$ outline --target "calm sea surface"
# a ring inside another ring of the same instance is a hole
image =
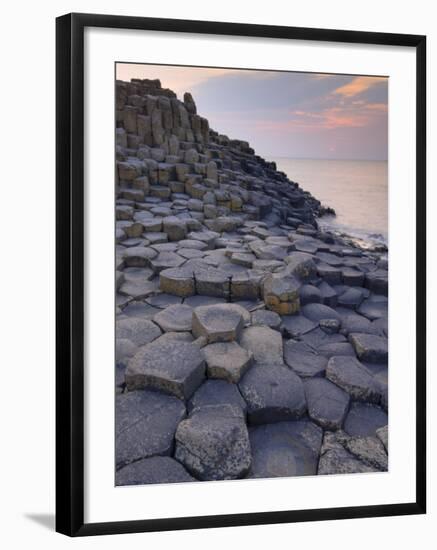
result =
[[[320,219],[320,225],[370,242],[382,242],[387,243],[388,233],[388,177],[387,162],[383,161],[314,160],[303,159],[270,158],[276,162],[278,169],[286,173],[289,179],[298,183],[304,190],[308,191],[324,205],[333,207],[337,213],[336,217],[326,216]]]

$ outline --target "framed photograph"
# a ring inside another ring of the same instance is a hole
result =
[[[425,393],[425,36],[84,14],[68,14],[57,19],[57,504],[56,530],[71,536],[202,528],[426,513]]]

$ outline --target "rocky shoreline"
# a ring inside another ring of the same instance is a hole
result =
[[[318,217],[331,211],[253,151],[247,142],[228,138],[210,129],[208,120],[198,115],[194,99],[186,92],[183,102],[156,80],[135,80],[116,83],[116,485],[386,471],[388,467],[388,327],[387,323],[388,263],[379,252],[364,250],[318,227]]]

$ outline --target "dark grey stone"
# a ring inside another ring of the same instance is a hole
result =
[[[142,347],[129,361],[126,373],[126,383],[129,390],[147,388],[159,390],[175,395],[181,399],[188,399],[203,381],[205,374],[205,364],[203,355],[198,347],[191,343],[170,340],[165,342],[157,342]]]
[[[179,423],[186,415],[185,407],[181,401],[176,398],[155,392],[145,391],[137,391],[116,395],[115,416],[115,435],[116,463],[118,468],[140,459],[157,455],[169,455],[173,452],[175,431]]]
[[[124,467],[116,472],[116,479],[115,483],[117,486],[136,485],[154,484],[163,483],[174,483],[191,482],[196,481],[185,469],[181,464],[172,458],[157,456],[155,457],[145,458]]]
[[[123,338],[131,340],[136,346],[142,346],[151,342],[161,335],[161,331],[157,325],[151,321],[135,317],[128,317],[117,321],[116,326],[116,338]]]
[[[369,362],[370,363],[387,363],[388,359],[388,340],[384,337],[371,334],[361,333],[349,333],[349,339],[354,348],[357,355],[360,360]]]
[[[283,343],[281,334],[277,331],[265,326],[251,326],[251,327],[244,329],[241,335],[240,344],[241,346],[253,354],[254,361],[265,364],[283,364]]]
[[[322,440],[322,430],[314,424],[306,420],[298,420],[264,425],[250,428],[249,432],[252,451],[252,465],[249,478],[262,478],[285,477],[308,475],[315,475],[317,472],[318,458]]]
[[[195,408],[207,405],[229,405],[240,408],[246,415],[247,406],[236,385],[232,383],[222,380],[214,380],[210,379],[205,381],[197,390],[193,395],[188,403],[188,412]]]
[[[307,352],[305,351],[301,351],[295,341],[289,340],[284,345],[284,358],[287,365],[300,376],[306,378],[317,376],[323,376],[328,361],[325,357],[317,355],[314,351]]]
[[[299,313],[298,315],[288,315],[282,316],[282,320],[281,329],[285,336],[292,338],[298,337],[311,331],[317,327],[317,323],[308,319]]]
[[[197,408],[193,410],[189,418],[179,424],[176,434],[176,441],[175,458],[185,466],[188,471],[198,479],[203,481],[212,480],[237,479],[243,477],[248,473],[251,463],[251,451],[248,433],[242,411],[238,408],[227,405],[211,405]]]
[[[335,319],[341,322],[341,318],[339,314],[333,309],[328,306],[323,305],[325,304],[312,303],[306,305],[301,308],[302,314],[309,319],[317,323],[323,319]]]
[[[265,310],[266,309],[261,309],[253,312],[251,316],[251,321],[252,325],[262,325],[267,326],[273,329],[279,329],[282,321],[281,317],[273,311]]]
[[[381,471],[388,471],[388,458],[383,444],[377,437],[369,436],[367,437],[352,437],[345,442],[345,446],[347,450],[357,457],[363,462],[369,466],[377,469]]]
[[[341,428],[348,410],[350,398],[348,394],[330,381],[324,378],[314,378],[307,380],[304,384],[305,394],[307,402],[308,414],[311,419],[325,429],[334,430]]]
[[[252,424],[256,424],[285,421],[302,417],[306,410],[306,404],[304,390],[302,382],[298,376],[285,366],[268,364],[257,364],[248,371],[239,384],[239,388],[247,404],[248,419]]]
[[[387,413],[383,411],[380,407],[371,404],[355,402],[351,404],[350,409],[344,424],[344,430],[351,436],[363,437],[375,435],[377,429],[387,425],[388,421]]]
[[[210,378],[216,378],[225,380],[234,383],[238,383],[240,379],[252,364],[252,353],[241,347],[235,342],[220,342],[208,345],[203,348],[203,351],[207,365],[207,376]]]
[[[153,319],[155,323],[159,325],[164,332],[178,332],[191,331],[192,325],[192,318],[193,308],[183,304],[178,304],[170,306],[156,314]]]
[[[240,307],[233,304],[219,304],[215,305],[198,307],[193,310],[192,326],[193,334],[197,337],[204,336],[209,343],[235,341],[239,336],[244,325],[244,318]]]
[[[329,360],[326,370],[326,377],[338,386],[345,390],[353,399],[366,402],[375,403],[379,404],[381,396],[379,389],[372,375],[355,357],[335,356]]]

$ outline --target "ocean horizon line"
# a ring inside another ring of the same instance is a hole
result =
[[[272,159],[277,159],[298,160],[321,161],[334,161],[357,162],[382,162],[387,163],[389,159],[355,159],[333,158],[326,158],[304,157],[293,157],[273,155],[259,155],[267,159],[271,158]]]

